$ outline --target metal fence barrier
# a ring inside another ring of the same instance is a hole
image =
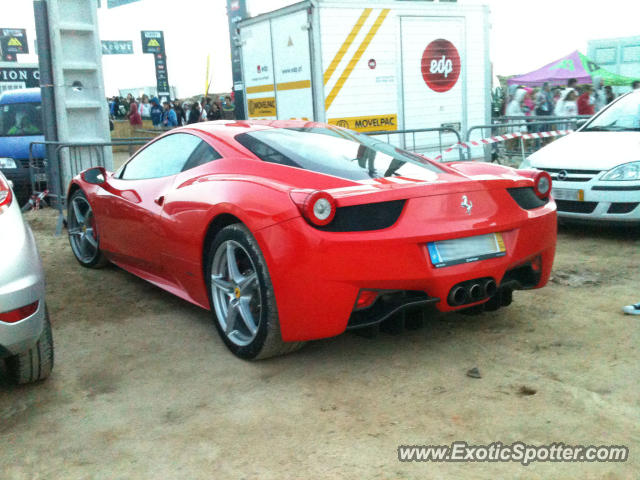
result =
[[[94,143],[76,142],[58,142],[54,141],[32,142],[29,147],[29,164],[33,193],[37,195],[42,187],[43,174],[47,177],[48,198],[52,200],[59,212],[55,235],[60,235],[65,221],[66,195],[67,186],[64,178],[72,178],[84,169],[99,166],[105,166],[104,148],[118,146],[139,146],[147,144],[150,138],[137,137],[133,139]],[[56,147],[53,161],[42,162],[41,159],[34,159],[33,150],[34,145],[52,145]],[[62,150],[68,150],[68,155],[61,155]]]
[[[436,127],[430,128],[400,130],[372,132],[367,132],[366,135],[371,136],[386,136],[387,143],[418,153],[425,153],[429,151],[438,151],[441,157],[444,152],[444,148],[451,145],[443,145],[442,138],[443,134],[453,134],[457,140],[454,144],[458,144],[462,143],[462,138],[459,132],[453,128],[449,127]],[[438,143],[430,142],[426,139],[424,134],[432,133],[438,132]],[[460,160],[465,160],[464,148],[458,148]],[[416,135],[423,138],[416,141]]]
[[[473,132],[480,130],[480,138],[485,138],[523,130],[524,126],[529,133],[546,132],[544,131],[575,129],[582,122],[587,120],[592,117],[588,115],[577,115],[573,116],[509,116],[497,117],[494,122],[488,125],[479,125],[473,126],[467,130],[465,137],[466,141],[471,141]],[[523,160],[527,155],[532,153],[543,145],[540,140],[533,141],[534,150],[525,150],[526,141],[522,137],[519,141],[520,147],[520,151],[519,155]],[[498,145],[493,144],[484,147],[484,157],[486,162],[497,161]],[[471,152],[469,148],[469,158],[471,158]]]

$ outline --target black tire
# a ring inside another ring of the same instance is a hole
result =
[[[305,342],[283,342],[281,335],[276,302],[273,288],[266,263],[257,242],[249,230],[243,224],[232,224],[221,230],[210,245],[206,257],[205,275],[211,309],[216,327],[222,339],[232,353],[241,359],[254,360],[263,359],[293,352],[303,346]],[[250,259],[251,269],[255,268],[259,290],[255,295],[259,295],[260,309],[255,336],[247,345],[239,345],[229,338],[217,314],[212,287],[212,271],[217,251],[227,245],[230,241],[242,247],[241,251],[247,253]]]
[[[48,312],[45,305],[45,322],[43,331],[40,337],[34,346],[26,352],[6,358],[7,373],[10,381],[16,384],[24,384],[36,382],[46,379],[50,374],[54,365],[54,349],[52,332]]]
[[[68,201],[67,220],[67,228],[70,245],[76,259],[83,267],[90,268],[102,268],[109,263],[99,247],[99,235],[95,226],[95,221],[92,208],[85,194],[82,190],[78,190],[70,196]],[[81,223],[75,210],[75,205],[86,206],[89,210],[85,212],[85,221]],[[91,232],[91,238],[95,245],[91,243],[82,244],[88,242],[89,232]]]
[[[31,195],[31,189],[29,184],[22,184],[18,185],[14,185],[13,189],[18,205],[22,208],[27,204],[30,199]]]

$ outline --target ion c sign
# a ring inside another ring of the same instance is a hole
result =
[[[421,70],[423,78],[428,87],[437,92],[445,92],[451,89],[456,83],[460,74],[460,56],[455,46],[447,40],[443,39],[438,39],[431,42],[425,49],[422,56],[421,66]]]

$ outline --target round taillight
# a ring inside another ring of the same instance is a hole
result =
[[[329,224],[334,218],[336,211],[336,203],[334,198],[329,193],[321,191],[314,191],[305,200],[303,210],[304,215],[313,225],[321,226]]]
[[[12,192],[10,187],[8,183],[0,176],[0,207],[7,206],[11,204],[12,200]]]
[[[550,176],[547,172],[539,172],[536,177],[534,181],[534,190],[537,196],[541,198],[547,198],[551,192],[552,184],[552,180]]]

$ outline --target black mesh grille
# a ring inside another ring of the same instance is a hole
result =
[[[359,231],[378,230],[390,227],[396,222],[400,215],[405,204],[405,200],[392,201],[343,207],[337,208],[334,220],[327,226],[315,227],[321,230],[335,232],[352,232]]]
[[[598,174],[602,171],[600,170],[593,170],[571,169],[564,169],[542,168],[541,170],[545,171],[549,173],[558,173],[562,171],[564,171],[568,173],[569,174],[589,174],[594,175]]]
[[[609,208],[608,211],[609,214],[624,214],[629,213],[635,209],[639,204],[638,202],[618,202],[616,203],[612,203]]]
[[[33,159],[34,164],[36,168],[44,168],[45,166],[44,159],[40,158],[35,158],[37,159]],[[19,159],[21,160],[16,160],[16,163],[20,166],[24,168],[29,168],[29,159]]]
[[[562,212],[575,213],[581,213],[588,214],[593,212],[597,206],[598,202],[586,202],[563,200],[556,200],[557,210]]]
[[[522,187],[520,188],[513,188],[507,189],[509,193],[519,206],[524,209],[529,210],[540,207],[544,205],[548,202],[548,199],[542,199],[537,196],[534,191],[533,187]]]

